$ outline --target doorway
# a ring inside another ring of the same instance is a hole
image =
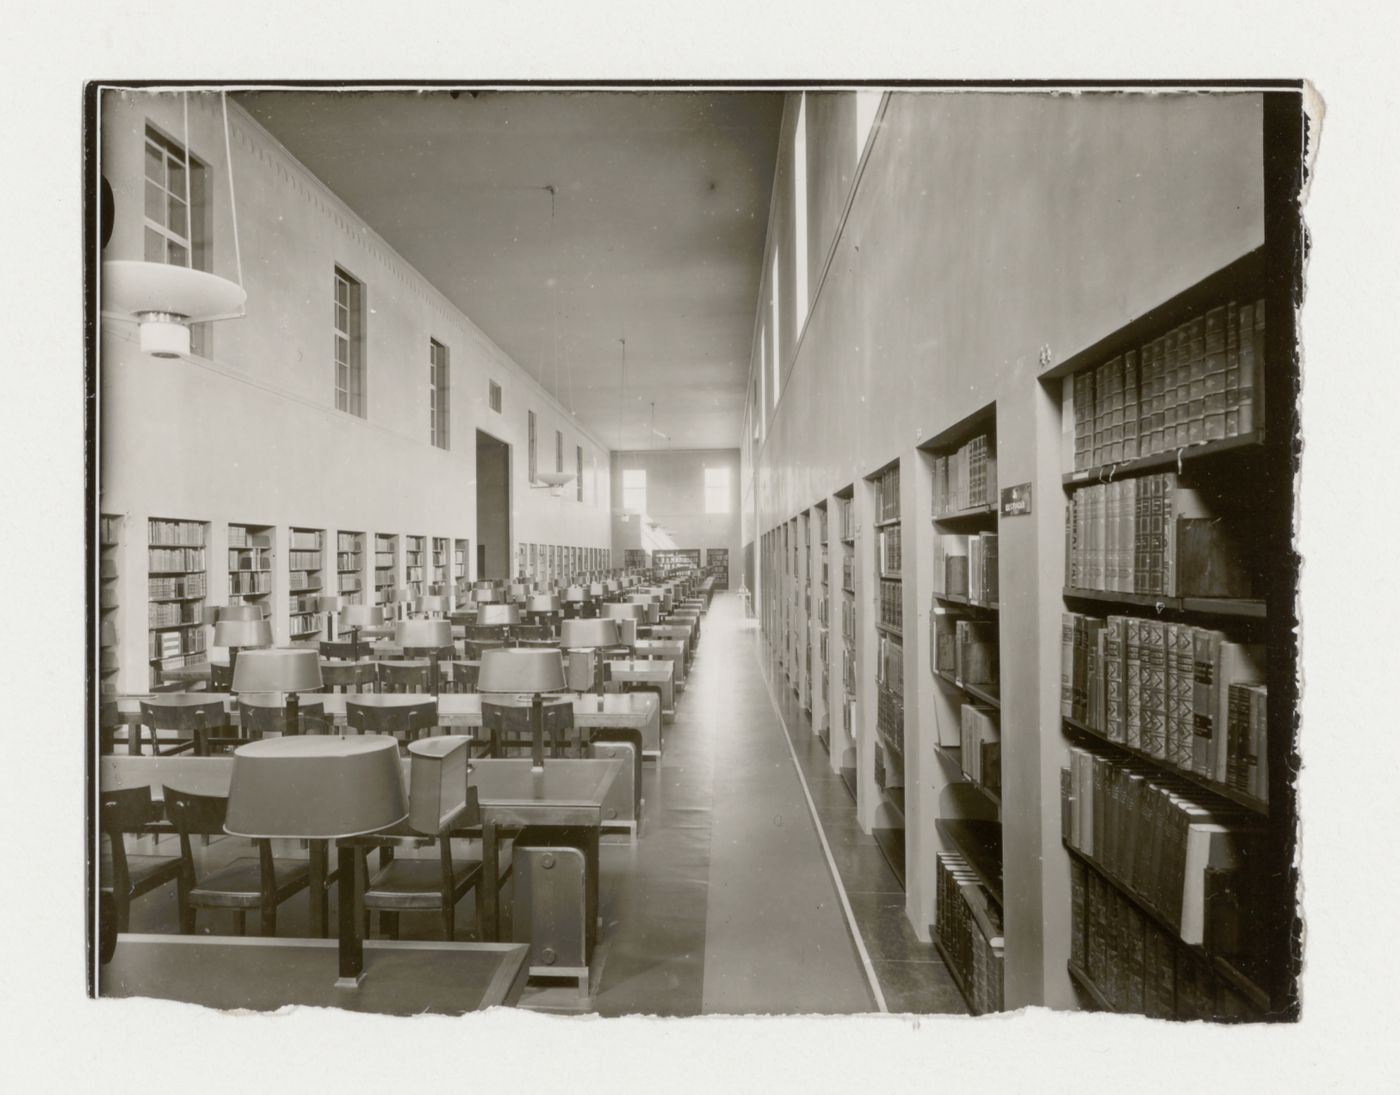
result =
[[[510,446],[478,429],[476,433],[477,505],[477,577],[483,579],[506,579],[510,577]]]

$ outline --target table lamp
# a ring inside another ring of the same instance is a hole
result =
[[[603,606],[603,616],[618,621],[621,642],[630,647],[635,646],[637,639],[637,628],[646,616],[646,606],[641,604],[613,602]]]
[[[513,626],[520,623],[520,614],[518,605],[494,602],[482,604],[478,612],[477,626]]]
[[[659,623],[661,605],[659,595],[650,593],[629,594],[629,603],[637,605],[643,609],[643,617],[649,625]]]
[[[393,592],[393,599],[395,606],[394,614],[396,619],[406,617],[412,603],[412,593],[407,587],[396,587]]]
[[[571,690],[582,692],[588,690],[585,681],[591,680],[593,689],[600,696],[603,692],[603,648],[619,645],[619,621],[611,618],[564,620],[561,632],[561,647],[569,652],[568,674]]]
[[[242,746],[235,750],[224,829],[230,835],[260,839],[337,840],[374,833],[399,824],[407,817],[397,739],[385,735],[268,737]],[[357,988],[364,978],[362,890],[360,884],[360,850],[350,843],[338,845],[339,917],[339,974],[336,987]]]
[[[529,595],[531,591],[529,583],[522,581],[517,581],[510,584],[508,592],[508,599],[515,602],[524,601]]]
[[[335,636],[333,622],[333,614],[339,611],[342,606],[342,598],[338,595],[321,595],[316,598],[318,611],[326,614],[325,636],[327,640],[333,640]]]
[[[435,696],[439,691],[439,656],[443,649],[453,650],[452,627],[451,622],[443,618],[400,621],[396,626],[395,639],[406,651],[409,647],[426,649],[431,666],[431,683],[430,690]]]
[[[501,602],[503,599],[499,591],[494,586],[478,584],[473,594],[473,601],[478,605],[483,605]]]
[[[294,727],[300,732],[298,691],[318,692],[322,686],[319,651],[306,648],[246,649],[239,658],[233,670],[232,689],[234,693],[257,692],[285,694],[286,727],[290,733]]]
[[[238,619],[222,618],[214,625],[213,645],[228,648],[230,670],[236,673],[239,662],[239,652],[243,649],[263,648],[271,646],[273,640],[270,623],[262,619]]]
[[[564,691],[566,684],[562,654],[559,650],[495,648],[483,651],[478,681],[478,690],[483,693],[531,694],[532,768],[537,771],[543,770],[544,754],[544,718],[542,693]]]
[[[417,607],[419,612],[426,616],[441,616],[447,612],[449,607],[447,596],[431,594],[418,599]]]
[[[373,606],[362,604],[351,604],[344,607],[341,616],[341,623],[350,630],[353,647],[352,657],[357,661],[359,657],[359,631],[365,627],[379,627],[384,625],[384,611],[382,606]]]

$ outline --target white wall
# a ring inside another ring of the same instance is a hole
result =
[[[742,560],[739,549],[740,501],[738,488],[739,449],[722,450],[655,450],[614,453],[612,460],[612,495],[622,507],[622,470],[639,468],[647,472],[647,514],[632,515],[624,522],[620,513],[613,516],[613,566],[621,566],[627,548],[653,550],[702,548],[702,561],[708,548],[729,548],[729,588],[737,589],[742,578]],[[730,512],[723,514],[707,514],[705,510],[704,469],[725,468],[730,486]],[[651,529],[648,520],[661,527]]]
[[[588,475],[591,459],[606,467],[609,451],[552,401],[544,390],[245,113],[228,105],[247,316],[215,324],[210,360],[161,360],[139,354],[134,325],[103,318],[99,358],[100,511],[128,518],[121,570],[120,689],[144,686],[146,641],[145,522],[148,516],[210,521],[209,603],[225,603],[225,534],[230,521],[279,526],[273,621],[279,641],[287,638],[285,533],[288,526],[359,531],[470,538],[475,556],[475,431],[478,427],[512,445],[512,540],[610,547],[608,477]],[[101,106],[101,166],[117,200],[114,233],[103,259],[142,258],[143,144],[147,122],[182,142],[184,127],[179,96],[127,91],[104,96]],[[366,285],[367,418],[359,419],[334,409],[331,276],[337,263]],[[223,132],[217,95],[189,96],[189,129],[192,154],[207,164],[213,210],[213,272],[236,277]],[[560,499],[526,485],[526,409],[536,409],[542,425],[541,467],[553,467],[553,430],[563,422],[567,461],[578,443],[585,447],[584,501],[567,488]],[[427,347],[430,336],[449,347],[451,366],[451,451],[429,444]],[[503,413],[487,408],[489,378],[503,388]]]

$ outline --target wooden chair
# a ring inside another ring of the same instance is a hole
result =
[[[502,648],[506,645],[504,639],[478,640],[469,637],[464,642],[464,652],[466,656],[464,660],[480,661],[485,650]]]
[[[435,911],[441,917],[444,939],[451,941],[455,935],[455,905],[481,880],[483,869],[478,844],[474,856],[454,858],[448,831],[480,826],[480,810],[476,800],[475,789],[471,787],[468,809],[450,821],[437,835],[438,855],[432,858],[395,856],[388,841],[381,844],[379,869],[367,883],[363,899],[364,909],[379,913],[380,930],[393,940],[399,935],[398,915],[402,912]]]
[[[232,688],[233,667],[229,665],[210,662],[211,677],[209,686],[211,691],[223,693],[230,692]]]
[[[523,638],[516,640],[515,645],[520,648],[531,649],[560,649],[560,641],[556,636],[547,638]]]
[[[358,703],[354,700],[346,700],[346,721],[348,730],[361,734],[381,734],[398,737],[406,744],[412,742],[421,734],[427,734],[438,725],[438,709],[435,699],[426,698],[422,701],[401,706],[385,707]]]
[[[468,641],[489,642],[496,642],[502,645],[507,641],[507,625],[482,625],[472,624],[464,626],[464,636]]]
[[[357,644],[353,642],[341,641],[328,641],[324,640],[319,642],[318,649],[321,658],[348,661],[356,661],[357,649]],[[358,645],[358,657],[365,657],[368,653],[368,643],[363,642]]]
[[[129,729],[129,749],[132,745],[136,754],[142,753],[143,730],[149,729],[153,755],[168,756],[190,751],[199,756],[206,755],[210,732],[230,726],[223,700],[195,693],[167,694],[156,700],[140,701],[140,722]],[[165,749],[161,747],[159,733],[162,729],[183,735]]]
[[[480,666],[479,662],[471,662],[460,660],[453,660],[440,665],[439,691],[453,693],[477,693]]]
[[[376,663],[377,668],[379,691],[385,693],[431,693],[431,664],[428,660],[415,659],[413,660],[383,660]]]
[[[101,833],[110,843],[110,854],[102,856],[100,864],[100,889],[112,897],[115,932],[122,933],[129,931],[131,901],[180,878],[181,860],[178,856],[132,855],[126,851],[125,834],[141,832],[158,815],[149,786],[142,786],[101,792],[99,817]]]
[[[331,731],[331,721],[324,711],[321,701],[307,701],[299,698],[299,725],[289,729],[287,724],[285,702],[273,698],[241,697],[238,701],[238,721],[243,741],[256,741],[269,734],[292,736],[300,734],[325,734]]]
[[[508,756],[510,750],[521,748],[528,753],[532,749],[531,708],[527,705],[503,704],[482,700],[482,724],[489,737],[489,755],[493,757]],[[546,743],[550,743],[551,755],[556,758],[563,757],[570,744],[574,729],[574,713],[571,698],[557,700],[546,699],[544,706],[544,731]]]
[[[222,833],[228,801],[226,797],[200,795],[163,787],[166,816],[175,826],[180,838],[179,917],[181,934],[191,934],[195,931],[197,913],[200,908],[229,908],[239,912],[239,935],[244,934],[247,910],[258,909],[260,916],[260,933],[265,936],[276,935],[277,906],[309,885],[309,866],[307,861],[274,858],[270,839],[255,840],[258,857],[243,857],[201,878],[196,870],[190,838],[193,833]]]
[[[330,693],[338,691],[372,692],[376,690],[378,685],[378,674],[375,662],[369,661],[324,660],[320,662],[323,682],[323,691]]]
[[[518,646],[527,641],[551,640],[553,636],[549,627],[544,624],[517,624],[510,628],[510,636],[513,643]]]

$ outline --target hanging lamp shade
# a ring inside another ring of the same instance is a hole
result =
[[[575,474],[567,472],[536,472],[536,479],[539,484],[552,488],[560,488],[573,480]]]
[[[240,285],[208,272],[170,264],[130,260],[109,260],[102,264],[101,298],[103,311],[136,321],[140,327],[140,349],[156,357],[173,358],[190,353],[190,324],[242,316],[248,294]]]

